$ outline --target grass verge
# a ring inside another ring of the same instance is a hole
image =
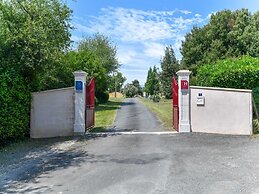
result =
[[[172,125],[172,100],[170,99],[161,99],[160,102],[154,102],[151,100],[143,98],[140,98],[141,102],[146,106],[154,113],[157,115],[157,116],[161,121],[166,129],[171,130],[173,130]]]
[[[110,98],[108,102],[103,104],[99,104],[95,109],[95,127],[89,132],[104,132],[107,128],[111,126],[115,118],[117,110],[121,105],[124,102],[125,98]]]

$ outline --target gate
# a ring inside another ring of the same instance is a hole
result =
[[[94,78],[91,78],[90,82],[89,83],[86,87],[86,94],[85,111],[85,125],[86,129],[88,129],[94,127],[95,119],[95,112],[94,110],[95,104],[94,100],[95,96],[95,83]]]
[[[176,130],[177,131],[179,132],[179,112],[178,95],[178,85],[177,81],[175,77],[173,77],[172,82],[172,95],[173,99],[172,97],[173,111],[172,109],[173,115],[172,113],[173,117],[173,126]]]

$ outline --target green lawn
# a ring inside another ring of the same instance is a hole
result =
[[[172,125],[172,100],[170,99],[161,99],[160,102],[154,102],[151,100],[146,99],[144,98],[140,98],[144,105],[148,107],[152,112],[154,112],[161,121],[166,129],[171,130],[173,130]]]
[[[112,124],[115,118],[117,110],[125,99],[126,98],[110,98],[108,102],[103,104],[99,104],[95,109],[95,127],[90,131],[93,132],[102,132],[106,130],[106,128],[110,127]]]

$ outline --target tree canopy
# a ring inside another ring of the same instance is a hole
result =
[[[70,19],[72,11],[68,8],[66,4],[62,3],[58,0],[24,0],[20,1],[14,0],[5,1],[1,0],[0,5],[0,68],[7,69],[13,68],[20,72],[23,76],[30,80],[34,85],[39,74],[43,74],[45,72],[61,59],[61,57],[64,52],[70,45],[70,35],[71,26]],[[38,89],[36,85],[34,89]]]
[[[219,11],[211,16],[209,23],[202,27],[193,27],[190,33],[186,33],[185,39],[182,43],[181,51],[182,57],[182,63],[185,67],[194,69],[194,75],[196,71],[196,66],[203,64],[214,64],[217,60],[232,57],[236,57],[244,55],[249,55],[253,57],[259,57],[259,11],[253,14],[252,14],[246,9],[242,9],[240,10],[233,11],[227,10]]]

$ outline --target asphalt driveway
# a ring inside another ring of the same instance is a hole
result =
[[[80,138],[74,138],[46,143],[46,145],[35,146],[31,149],[18,148],[10,153],[0,152],[0,157],[4,156],[9,162],[0,165],[0,193],[94,193],[117,194],[132,193],[136,194],[153,193],[195,193],[199,194],[220,193],[259,193],[259,139],[242,136],[230,136],[190,133],[188,134],[154,135],[119,135],[87,136]],[[139,130],[134,126],[118,124],[118,117],[124,117],[118,114],[116,122],[120,129],[130,129]],[[151,123],[147,117],[139,111],[139,122]],[[136,106],[140,106],[137,101],[133,100]],[[154,120],[162,130],[160,123]],[[135,105],[129,102],[127,106]],[[124,118],[126,122],[131,118]]]
[[[129,98],[125,100],[120,109],[118,110],[116,119],[115,120],[113,126],[115,127],[111,130],[118,131],[127,131],[146,132],[157,132],[164,131],[164,130],[161,123],[154,114],[154,113],[150,112],[148,108],[143,105],[138,98]]]

